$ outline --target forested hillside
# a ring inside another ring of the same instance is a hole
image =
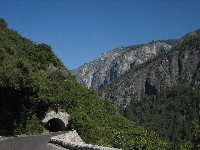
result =
[[[152,132],[149,132],[141,126],[122,117],[115,107],[107,100],[100,99],[97,93],[82,87],[77,83],[75,77],[69,73],[69,72],[51,50],[51,47],[45,44],[37,44],[19,35],[17,32],[7,28],[7,23],[2,19],[0,19],[0,135],[31,134],[39,134],[44,131],[44,127],[40,124],[39,120],[43,117],[45,112],[49,110],[58,110],[65,111],[70,114],[74,127],[84,140],[85,142],[125,149],[166,149],[166,143],[160,140],[156,133]]]
[[[162,138],[168,140],[168,149],[200,149],[200,142],[199,144],[200,135],[199,125],[200,119],[200,81],[199,83],[200,75],[200,30],[188,34],[181,39],[180,42],[169,51],[154,58],[141,65],[134,67],[105,87],[100,93],[105,98],[109,99],[117,106],[121,109],[121,113],[126,117],[136,122],[152,131],[154,131],[159,134]]]

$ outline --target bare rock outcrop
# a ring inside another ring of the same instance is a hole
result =
[[[89,63],[85,64],[73,71],[72,72],[76,77],[79,83],[87,87],[88,88],[92,88],[97,90],[102,88],[111,81],[125,73],[129,69],[145,62],[151,58],[152,58],[165,51],[169,51],[172,47],[177,41],[175,40],[170,40],[166,41],[155,41],[151,42],[151,43],[138,45],[123,47],[116,48],[106,53],[104,53],[97,59]]]
[[[183,38],[173,49],[158,57],[154,58],[154,60],[145,63],[128,71],[128,72],[115,80],[115,81],[108,85],[101,92],[102,97],[109,99],[113,102],[118,106],[122,107],[126,107],[130,103],[131,99],[136,98],[139,100],[141,95],[144,94],[150,95],[155,94],[160,91],[165,89],[170,88],[179,84],[187,85],[196,86],[200,85],[200,29],[192,34],[190,34]]]

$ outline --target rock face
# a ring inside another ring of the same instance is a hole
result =
[[[183,38],[173,49],[169,51],[164,54],[157,57],[153,60],[132,69],[110,84],[104,89],[101,91],[101,95],[106,98],[110,99],[112,101],[118,106],[126,107],[126,105],[132,100],[130,99],[136,98],[140,99],[141,94],[146,94],[150,95],[155,94],[163,89],[170,88],[178,84],[191,85],[195,87],[200,84],[200,30],[192,33]]]
[[[154,41],[148,44],[138,45],[116,48],[111,51],[104,53],[97,59],[87,64],[85,64],[73,71],[73,73],[77,78],[78,82],[88,88],[92,88],[97,90],[100,89],[106,85],[107,83],[120,76],[132,67],[136,66],[145,62],[149,59],[163,52],[163,51],[167,51],[170,50],[173,44],[176,43],[176,40],[170,40],[166,41]]]

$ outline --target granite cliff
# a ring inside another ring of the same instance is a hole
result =
[[[138,66],[131,69],[125,74],[118,78],[108,85],[101,91],[101,95],[105,98],[107,98],[114,102],[118,106],[122,106],[126,107],[130,102],[133,97],[137,97],[139,101],[142,94],[153,95],[162,90],[170,88],[179,84],[186,85],[198,86],[200,83],[199,79],[200,69],[200,30],[191,33],[182,38],[179,43],[174,46],[171,50],[165,52],[160,55]]]
[[[88,88],[92,88],[98,90],[102,88],[108,83],[117,77],[121,76],[125,72],[131,68],[143,63],[161,53],[165,51],[169,51],[172,47],[177,41],[178,40],[168,40],[164,41],[153,41],[150,43],[146,44],[136,45],[124,47],[119,47],[112,50],[108,52],[104,53],[97,59],[89,63],[85,64],[81,66],[72,72],[74,73],[77,78],[78,82]]]

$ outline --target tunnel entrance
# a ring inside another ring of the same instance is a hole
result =
[[[46,128],[51,132],[64,131],[65,129],[65,124],[61,119],[57,118],[52,118],[54,119],[50,119],[46,124]]]
[[[59,112],[53,111],[55,110],[50,110],[50,111],[46,113],[45,118],[44,117],[41,121],[46,128],[51,132],[62,131],[66,130],[67,124],[68,126],[69,119],[69,115],[65,112],[57,111]]]

